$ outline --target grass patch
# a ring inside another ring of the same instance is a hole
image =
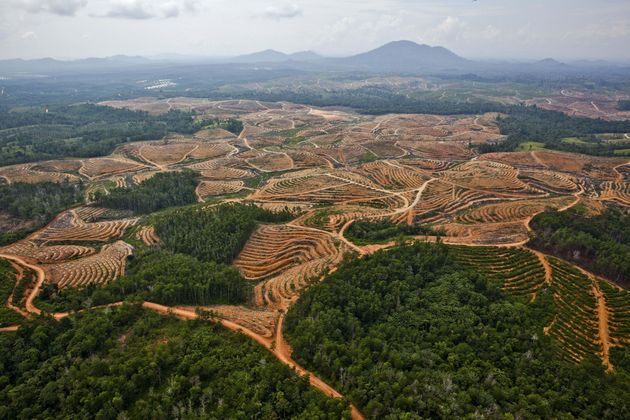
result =
[[[526,141],[528,142],[524,142],[520,143],[516,150],[517,151],[526,151],[541,150],[545,148],[545,143],[534,141]]]
[[[587,142],[577,137],[566,137],[568,138],[564,138],[561,140],[563,143],[572,144],[588,144]]]

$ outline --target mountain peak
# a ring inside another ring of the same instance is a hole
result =
[[[363,67],[370,70],[414,72],[423,69],[438,69],[457,68],[467,63],[466,60],[447,49],[442,47],[420,44],[407,40],[399,40],[390,42],[370,51],[344,59],[346,65],[350,65]]]
[[[288,60],[288,55],[278,51],[271,49],[266,49],[266,50],[238,56],[231,60],[237,63],[256,63],[275,62],[279,62]]]
[[[552,66],[564,66],[565,64],[559,61],[552,58],[545,58],[545,59],[537,61],[535,64],[541,65]]]

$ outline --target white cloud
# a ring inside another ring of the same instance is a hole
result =
[[[11,5],[16,8],[25,10],[30,13],[37,13],[46,12],[63,16],[72,16],[76,14],[76,12],[87,5],[87,0],[11,0]]]
[[[20,38],[23,40],[32,40],[37,39],[37,36],[35,32],[31,31],[27,31],[20,35]]]
[[[483,39],[490,40],[495,39],[501,34],[501,30],[500,30],[492,25],[487,25],[481,32],[480,30],[481,38]]]
[[[278,19],[282,19],[293,18],[302,15],[302,9],[295,4],[284,3],[286,4],[270,5],[265,8],[261,15],[268,18]]]
[[[196,12],[198,5],[197,0],[113,0],[107,12],[102,16],[107,17],[140,20],[158,18],[173,18],[178,16],[184,12]]]
[[[460,30],[463,26],[462,21],[457,17],[447,16],[437,27],[437,31],[445,35],[451,35],[455,33]]]

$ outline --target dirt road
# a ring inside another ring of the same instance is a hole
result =
[[[30,269],[34,271],[37,275],[37,279],[35,285],[27,297],[25,304],[25,309],[29,312],[37,315],[41,314],[41,310],[34,306],[33,302],[35,298],[38,294],[41,287],[45,279],[45,274],[44,270],[40,267],[29,263],[20,257],[12,255],[0,254],[0,258],[4,258],[15,262],[20,265]]]

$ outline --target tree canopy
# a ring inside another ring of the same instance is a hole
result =
[[[196,189],[199,175],[194,171],[187,169],[181,172],[171,172],[159,173],[137,185],[113,189],[107,193],[97,192],[95,198],[97,205],[113,209],[130,210],[137,213],[151,213],[169,207],[191,204],[197,202]]]
[[[85,312],[63,320],[41,319],[26,323],[18,332],[0,335],[0,351],[3,356],[0,362],[0,418],[93,418],[100,419],[123,418],[306,418],[339,419],[348,413],[343,401],[329,399],[309,385],[307,379],[301,378],[247,337],[203,321],[180,321],[143,310],[136,305],[105,310]]]

